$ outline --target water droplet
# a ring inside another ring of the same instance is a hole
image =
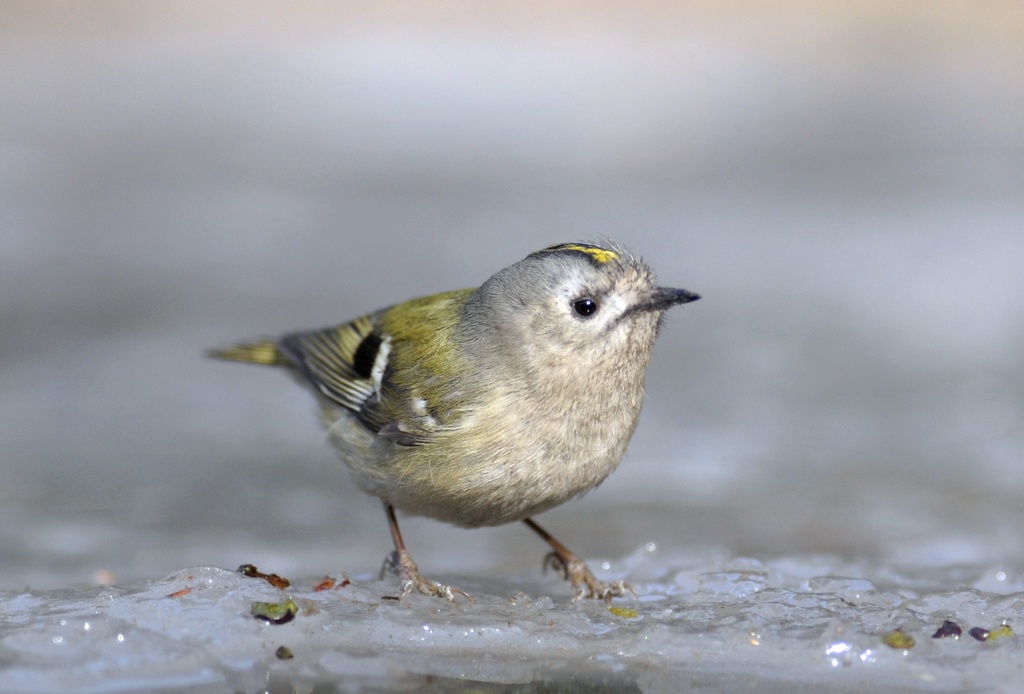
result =
[[[851,647],[848,643],[842,642],[838,642],[830,645],[826,650],[826,655],[837,655],[845,653],[849,651]]]
[[[850,655],[852,650],[852,646],[845,642],[837,642],[828,646],[825,653],[831,666],[834,667],[846,666],[850,664]]]
[[[652,552],[656,551],[657,547],[655,542],[647,542],[645,546],[645,550],[649,552]]]

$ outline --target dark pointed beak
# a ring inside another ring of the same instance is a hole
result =
[[[695,301],[701,298],[698,294],[682,289],[658,287],[653,293],[648,304],[643,309],[653,311],[663,311],[673,306],[690,302]]]

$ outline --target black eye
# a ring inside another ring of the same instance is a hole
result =
[[[574,310],[580,317],[588,317],[594,314],[598,308],[598,304],[590,298],[584,298],[573,301],[572,304]]]

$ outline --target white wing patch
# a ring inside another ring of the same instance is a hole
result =
[[[388,359],[391,349],[391,337],[387,335],[380,345],[371,370],[371,380],[373,384],[374,391],[379,398],[381,395],[381,386]]]

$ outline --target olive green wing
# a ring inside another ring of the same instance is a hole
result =
[[[335,327],[289,334],[278,340],[249,343],[210,353],[215,357],[254,363],[288,366],[302,376],[323,398],[348,410],[369,430],[400,445],[419,445],[428,443],[439,430],[452,425],[462,412],[464,389],[459,387],[459,377],[466,369],[452,339],[462,306],[473,290],[458,290],[410,301]]]
[[[297,371],[326,399],[351,411],[359,417],[374,394],[373,371],[383,339],[374,328],[374,315],[361,317],[343,325],[317,330],[286,335],[277,342],[278,349],[283,358]]]

